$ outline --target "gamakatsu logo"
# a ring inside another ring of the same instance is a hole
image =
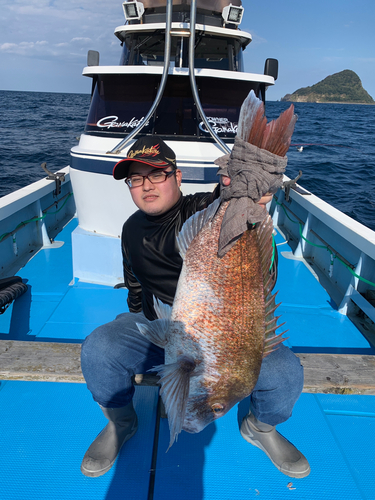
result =
[[[118,121],[119,117],[114,115],[112,116],[107,116],[99,120],[96,124],[97,127],[102,128],[110,129],[113,128],[134,128],[138,126],[144,119],[144,117],[140,118],[142,119],[137,119],[134,117],[129,121],[120,122]]]
[[[223,133],[230,133],[237,134],[238,123],[230,122],[227,118],[223,117],[207,117],[208,122],[216,134]],[[200,131],[201,129],[205,133],[209,133],[205,126],[204,121],[199,124]]]
[[[132,150],[128,152],[128,158],[133,158],[140,155],[143,156],[157,156],[159,153],[159,145],[155,145],[148,148],[144,147],[140,150]]]

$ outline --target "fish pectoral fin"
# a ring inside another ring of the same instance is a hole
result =
[[[136,323],[137,326],[141,334],[145,336],[148,340],[159,347],[164,348],[168,342],[168,330],[169,332],[171,322],[166,319],[160,319],[151,321],[147,324],[141,323]]]
[[[172,307],[171,306],[160,301],[157,297],[153,296],[153,306],[155,311],[158,318],[159,319],[165,319],[170,320],[172,311]]]
[[[180,355],[175,363],[164,365],[155,366],[151,371],[156,371],[161,378],[160,381],[161,387],[160,392],[168,418],[170,433],[170,438],[169,449],[177,438],[178,434],[181,432],[185,417],[187,401],[189,395],[190,377],[196,366],[195,360],[191,356],[185,355]]]

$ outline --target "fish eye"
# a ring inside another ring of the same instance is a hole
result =
[[[214,413],[217,414],[222,413],[224,410],[224,405],[219,403],[214,403],[211,407]]]

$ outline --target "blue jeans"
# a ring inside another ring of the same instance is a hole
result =
[[[81,366],[88,388],[92,394],[95,401],[105,408],[123,407],[130,403],[134,394],[134,388],[131,380],[132,374],[143,373],[157,365],[164,363],[164,350],[150,343],[139,331],[135,323],[149,323],[142,313],[122,313],[113,321],[97,328],[86,338],[82,346],[81,357]],[[259,378],[251,396],[251,411],[259,421],[272,425],[276,425],[285,421],[291,416],[292,410],[302,391],[303,385],[303,369],[298,358],[285,345],[280,345],[278,349],[265,358],[262,364]]]

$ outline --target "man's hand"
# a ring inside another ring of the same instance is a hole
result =
[[[222,175],[221,176],[221,184],[224,186],[229,186],[230,182],[230,178],[228,176]]]
[[[268,194],[267,192],[258,202],[258,203],[262,208],[266,209],[266,205],[272,200],[272,194]],[[221,184],[224,186],[229,186],[230,182],[230,178],[228,176],[222,175],[221,176]]]

